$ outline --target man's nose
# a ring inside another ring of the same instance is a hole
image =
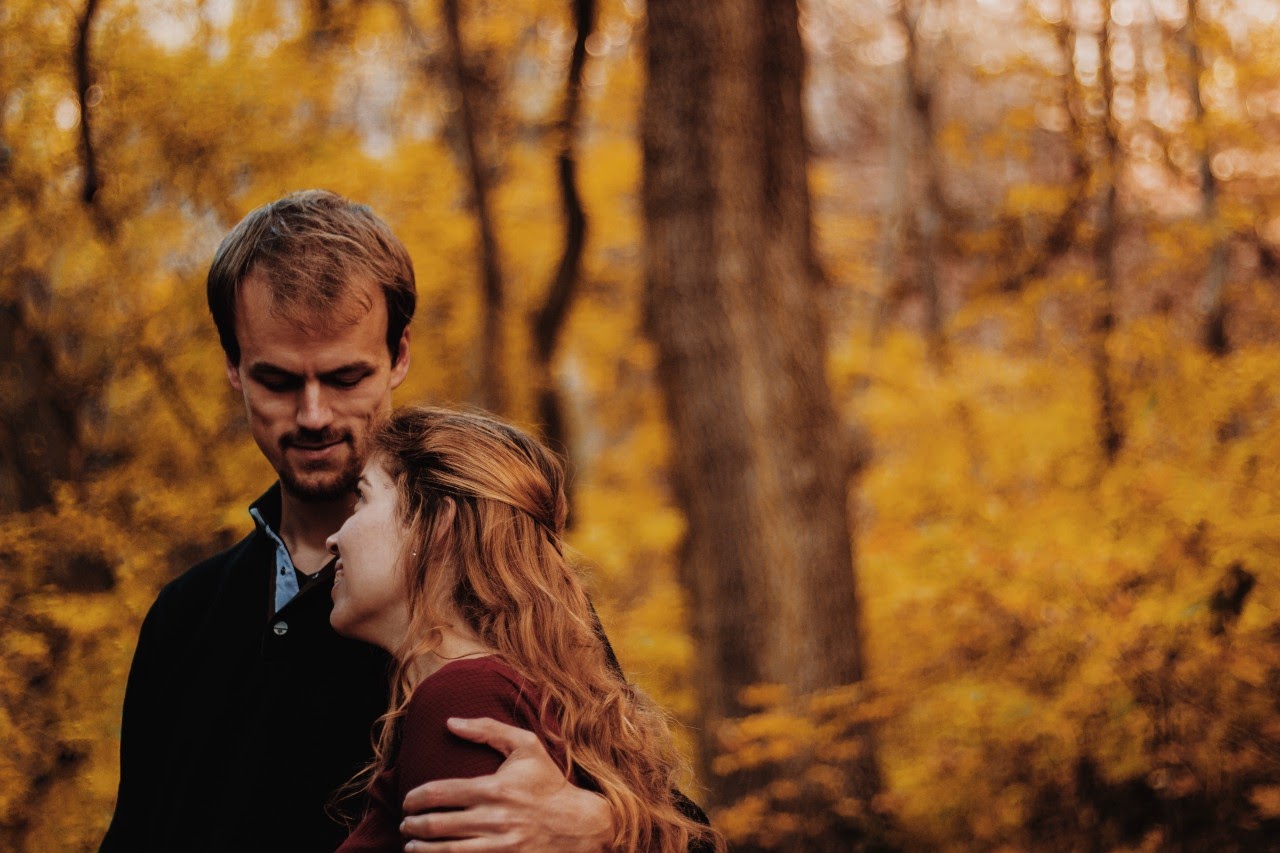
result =
[[[307,382],[302,389],[297,412],[297,425],[305,429],[319,431],[328,427],[332,419],[332,412],[322,384],[318,382]]]

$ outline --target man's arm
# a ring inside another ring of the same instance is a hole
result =
[[[163,681],[161,656],[167,646],[162,636],[160,606],[157,600],[144,620],[127,681],[121,729],[120,754],[120,777],[116,804],[111,822],[100,848],[100,853],[145,849],[153,828],[150,824],[150,814],[157,798],[155,788],[160,782],[158,743],[165,741],[161,733],[170,725],[160,706]]]
[[[450,779],[429,782],[408,792],[404,802],[405,819],[400,830],[411,839],[404,848],[411,853],[448,853],[465,850],[474,853],[499,853],[503,851],[565,851],[569,853],[594,853],[605,850],[613,838],[612,813],[603,797],[571,785],[534,733],[486,718],[469,720],[449,719],[449,730],[467,740],[488,745],[507,756],[495,774],[471,779]],[[428,809],[452,808],[460,810],[422,814]]]

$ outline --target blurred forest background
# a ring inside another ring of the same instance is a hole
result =
[[[573,533],[604,622],[628,673],[677,713],[715,820],[739,849],[1261,850],[1280,836],[1280,3],[1264,0],[814,0],[801,3],[643,0],[0,0],[0,849],[23,851],[94,849],[114,804],[120,705],[138,624],[162,583],[250,529],[245,506],[271,481],[229,388],[202,289],[216,242],[247,210],[297,188],[326,187],[372,205],[410,246],[421,289],[411,375],[397,400],[478,402],[548,432],[574,466]]]

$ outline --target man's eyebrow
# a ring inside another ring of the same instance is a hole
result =
[[[269,362],[255,362],[248,368],[248,372],[255,377],[266,375],[293,377],[301,377],[302,375]],[[322,377],[332,377],[343,373],[360,372],[372,373],[376,371],[377,367],[374,363],[363,360],[342,365],[319,374]]]
[[[269,362],[257,362],[250,365],[248,372],[254,376],[271,375],[280,376],[295,377],[299,375]]]
[[[373,372],[377,369],[375,364],[367,361],[359,361],[343,365],[319,374],[323,377],[330,377],[345,373],[360,372]]]

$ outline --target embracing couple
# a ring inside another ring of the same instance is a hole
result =
[[[221,243],[208,276],[208,301],[226,356],[227,378],[245,402],[251,433],[280,480],[249,508],[256,528],[240,543],[190,569],[164,588],[143,623],[125,694],[118,801],[102,851],[283,851],[712,850],[724,846],[701,812],[673,786],[680,764],[663,711],[625,681],[561,540],[567,511],[561,462],[540,443],[511,425],[481,413],[422,407],[392,411],[391,394],[409,371],[409,326],[417,300],[412,263],[402,244],[368,208],[321,190],[290,195],[251,212]]]

